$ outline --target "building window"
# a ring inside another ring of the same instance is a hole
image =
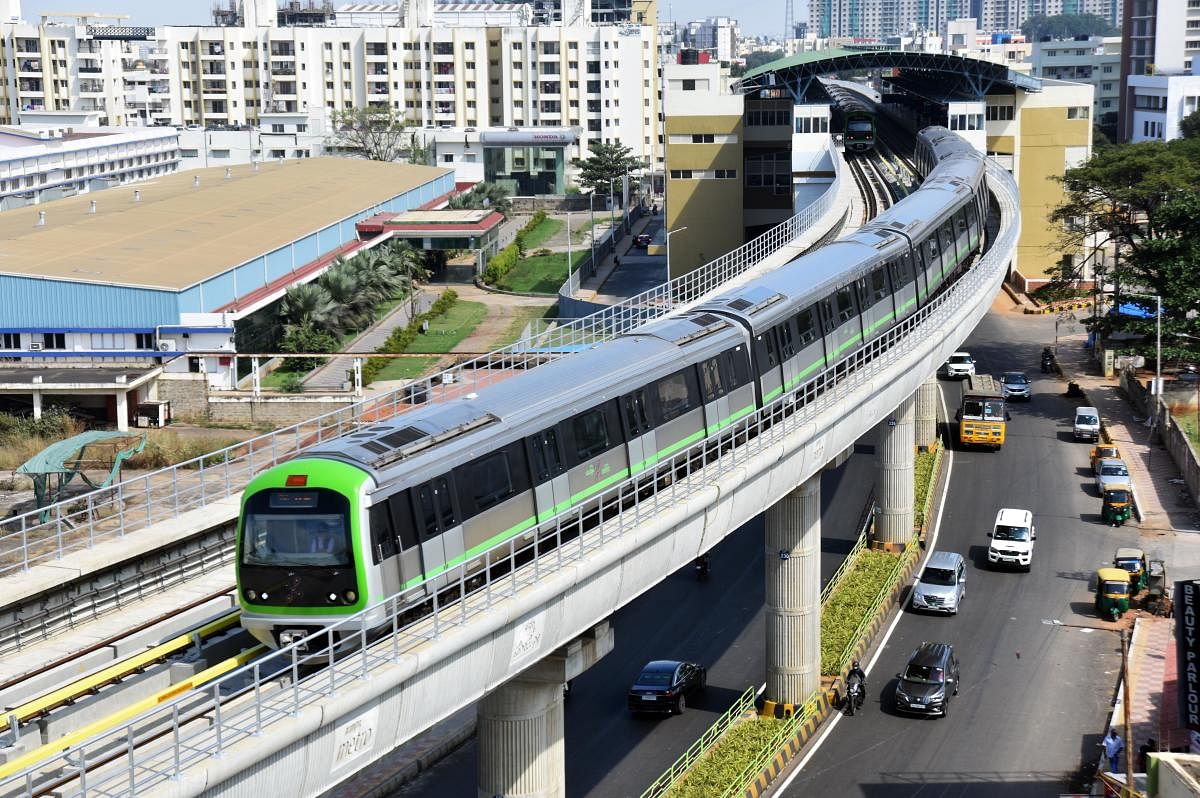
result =
[[[13,350],[20,349],[21,345],[21,337],[19,333],[2,333],[0,336],[0,349],[6,349]]]
[[[707,143],[709,144],[714,143],[715,139],[713,134],[691,134],[691,143],[700,144]]]
[[[1090,109],[1086,106],[1075,106],[1067,108],[1067,119],[1088,119],[1090,116]]]
[[[124,335],[111,333],[93,333],[90,335],[91,341],[91,347],[94,350],[111,349],[124,349]]]
[[[154,350],[154,335],[151,333],[135,333],[135,348],[139,350]]]
[[[737,169],[715,169],[715,175],[717,179],[737,179]]]
[[[33,333],[31,343],[40,344],[43,349],[52,350],[66,350],[65,333]]]
[[[692,179],[693,175],[692,170],[689,169],[685,170],[670,170],[671,179],[677,180],[684,179]]]

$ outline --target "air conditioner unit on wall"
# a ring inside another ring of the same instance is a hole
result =
[[[158,351],[164,352],[175,351],[176,349],[176,342],[173,340],[162,340],[158,342],[157,347]]]
[[[29,351],[39,351],[43,349],[44,344],[40,342],[31,342],[29,345]]]

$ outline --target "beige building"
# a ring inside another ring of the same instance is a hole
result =
[[[667,154],[666,205],[666,231],[675,231],[668,242],[669,277],[673,278],[696,268],[743,244],[743,103],[741,95],[731,93],[729,71],[714,63],[697,65],[669,65],[664,69],[666,86],[665,129]]]

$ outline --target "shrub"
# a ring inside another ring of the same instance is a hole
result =
[[[452,289],[447,289],[433,304],[429,311],[416,317],[405,327],[394,329],[382,345],[375,350],[379,353],[395,354],[403,353],[418,335],[423,322],[445,314],[458,300],[458,294]],[[362,370],[363,385],[371,383],[388,364],[388,358],[369,358],[364,364]]]
[[[293,372],[289,372],[282,375],[278,386],[280,391],[288,393],[299,393],[303,392],[304,388],[301,375]]]
[[[484,272],[484,282],[490,285],[494,285],[505,276],[508,272],[519,261],[520,256],[515,242],[501,250],[489,260]]]
[[[526,229],[523,228],[517,232],[514,238],[514,242],[519,257],[525,257],[527,250],[525,242]]]
[[[751,717],[738,723],[727,730],[713,748],[709,751],[665,794],[667,798],[708,798],[722,793],[750,766],[759,761],[762,754],[784,726],[784,721],[773,718]]]
[[[541,248],[534,252],[535,256],[547,256],[553,254],[551,250],[547,248]]]
[[[829,676],[835,675],[841,666],[840,657],[860,625],[886,585],[900,560],[896,555],[883,551],[864,549],[857,556],[850,572],[838,585],[821,610],[821,674]]]

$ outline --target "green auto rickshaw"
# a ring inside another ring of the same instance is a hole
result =
[[[1128,571],[1130,575],[1130,590],[1132,594],[1137,594],[1146,587],[1148,578],[1148,569],[1145,555],[1142,549],[1130,547],[1121,547],[1116,550],[1113,561],[1113,566]]]
[[[1121,526],[1129,519],[1132,513],[1132,492],[1129,486],[1124,484],[1111,484],[1106,486],[1103,495],[1103,501],[1101,517],[1103,522],[1115,526]]]
[[[1096,573],[1096,584],[1095,607],[1097,615],[1103,618],[1115,621],[1129,608],[1130,590],[1130,573],[1122,568],[1101,568]]]

